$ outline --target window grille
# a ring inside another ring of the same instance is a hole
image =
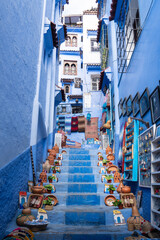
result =
[[[68,63],[66,63],[64,67],[64,74],[67,75],[69,74],[69,69],[70,67]]]
[[[121,7],[121,8],[118,21],[116,33],[117,41],[117,46],[118,66],[118,72],[121,73],[126,72],[136,45],[137,42],[141,32],[140,20],[139,11],[138,0],[131,0],[129,1],[123,0]]]
[[[65,85],[64,89],[65,91],[65,93],[69,93],[70,91],[70,86],[69,85]]]
[[[81,78],[75,78],[75,88],[80,88],[81,86]]]
[[[91,90],[94,91],[98,91],[99,90],[99,86],[100,76],[98,75],[92,75],[91,78]]]
[[[101,62],[101,69],[103,70],[107,68],[109,64],[108,63],[109,50],[108,45],[108,34],[107,25],[103,24],[102,27],[102,35],[100,44],[100,48]]]
[[[93,52],[97,51],[96,52],[100,50],[99,45],[99,43],[97,43],[96,39],[91,39],[91,51],[95,51]]]

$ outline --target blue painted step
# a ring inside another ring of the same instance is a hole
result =
[[[94,178],[95,180],[94,175],[69,175],[68,178],[68,182],[94,182]]]
[[[74,174],[79,173],[92,173],[93,172],[92,168],[86,167],[69,167],[69,171],[67,172],[72,173],[76,173]]]
[[[88,225],[105,225],[105,213],[103,212],[72,212],[67,212],[65,215],[65,224],[70,225]]]
[[[70,160],[68,165],[71,166],[91,166],[91,161],[76,161],[72,160],[71,162]]]
[[[90,155],[69,155],[69,160],[90,160]]]
[[[69,154],[78,154],[76,155],[81,154],[89,154],[89,151],[88,150],[78,149],[70,149],[69,152]]]
[[[66,205],[100,205],[100,196],[96,195],[98,194],[94,194],[92,195],[71,195],[67,196],[66,203]]]
[[[73,192],[77,193],[82,192],[82,193],[85,192],[96,193],[97,191],[97,185],[95,184],[69,184],[68,187],[68,193]]]

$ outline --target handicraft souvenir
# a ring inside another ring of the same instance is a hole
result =
[[[113,206],[113,202],[116,200],[115,196],[111,195],[109,195],[105,197],[104,201],[105,205],[109,206]]]

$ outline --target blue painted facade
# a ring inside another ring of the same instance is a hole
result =
[[[114,96],[114,100],[115,110],[115,122],[112,122],[113,126],[115,126],[115,131],[114,135],[115,139],[116,158],[118,159],[120,126],[124,125],[128,118],[127,116],[122,116],[119,120],[118,111],[118,104],[120,99],[128,98],[131,94],[132,100],[138,91],[141,97],[141,95],[147,87],[150,95],[159,84],[159,80],[160,70],[158,66],[159,64],[159,60],[160,46],[159,42],[160,38],[160,34],[158,28],[157,23],[160,19],[159,13],[160,3],[157,1],[138,1],[139,10],[140,26],[142,30],[139,37],[135,47],[126,72],[120,73],[118,71],[117,49],[116,28],[117,30],[118,19],[122,2],[121,0],[117,1],[117,6],[115,16],[115,21],[108,21],[107,26],[108,31],[109,53],[109,66],[111,66],[112,74],[112,95],[111,100],[113,100],[113,94]],[[144,188],[139,187],[138,182],[133,184],[128,182],[126,183],[131,185],[134,193],[137,193],[138,189],[143,191],[143,196],[142,205],[144,209],[143,215],[145,219],[150,220],[150,208],[151,210],[150,201],[150,189]],[[98,1],[101,8],[99,16],[99,19],[104,18],[109,18],[110,14],[111,6],[112,1],[105,1],[105,9],[102,3],[103,1]],[[151,112],[150,110],[144,115],[143,120],[149,122],[150,126],[153,124],[151,118]],[[141,119],[140,113],[138,113],[136,117]],[[130,116],[134,116],[132,112]],[[159,121],[155,124],[159,125]]]
[[[0,93],[1,97],[0,102],[1,107],[0,128],[0,145],[1,157],[0,168],[1,178],[0,182],[1,194],[1,213],[3,213],[3,221],[1,217],[0,234],[2,238],[7,224],[13,216],[18,206],[18,199],[19,191],[23,191],[27,190],[27,186],[28,180],[32,180],[31,164],[29,147],[32,146],[35,169],[36,171],[47,155],[47,148],[53,146],[54,141],[55,123],[55,85],[58,73],[57,73],[59,61],[58,60],[58,48],[53,47],[53,41],[50,21],[55,22],[57,31],[61,28],[58,25],[61,18],[62,7],[66,2],[51,0],[23,2],[10,0],[10,2],[6,1],[0,3],[1,8],[0,13],[1,40],[0,49],[1,52],[0,57],[1,66],[0,71],[1,76],[0,87]],[[64,41],[64,31],[58,34],[59,42]]]

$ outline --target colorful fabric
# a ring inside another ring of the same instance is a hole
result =
[[[78,117],[72,117],[71,124],[71,132],[77,132],[78,130]]]
[[[65,131],[65,116],[57,116],[56,123],[56,127],[57,131],[61,130],[61,129]]]
[[[71,117],[66,117],[65,122],[65,130],[69,136],[71,133]]]
[[[75,146],[75,141],[66,140],[66,145],[70,145]]]

